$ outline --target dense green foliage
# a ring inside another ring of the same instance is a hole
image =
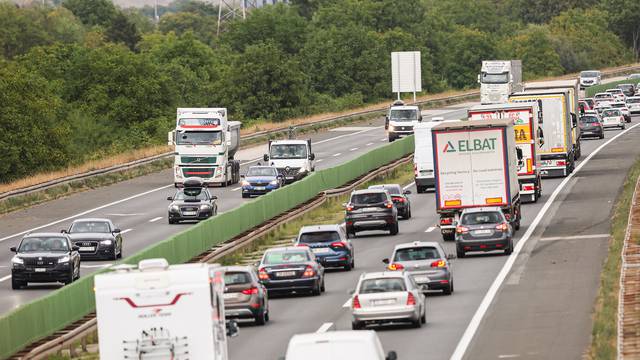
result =
[[[334,111],[390,98],[390,51],[419,50],[422,54],[423,87],[426,93],[474,87],[481,60],[492,58],[522,58],[526,79],[631,62],[638,51],[640,1],[623,0],[292,0],[288,6],[282,4],[251,10],[246,20],[237,19],[224,23],[220,37],[216,36],[218,8],[205,1],[179,0],[166,7],[160,7],[156,24],[153,8],[119,10],[108,0],[60,0],[56,6],[17,7],[7,0],[0,0],[0,128],[3,132],[0,148],[4,161],[0,165],[0,183],[45,170],[51,170],[90,159],[164,142],[177,107],[228,106],[233,118],[246,122],[273,121],[325,111]]]

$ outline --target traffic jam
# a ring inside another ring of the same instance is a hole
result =
[[[135,265],[117,264],[94,277],[100,355],[105,359],[139,358],[178,359],[227,359],[227,337],[242,336],[239,324],[266,326],[279,314],[271,313],[269,303],[290,296],[322,296],[327,287],[328,272],[354,271],[359,264],[355,239],[363,235],[396,236],[412,218],[412,204],[433,196],[442,242],[415,237],[414,241],[388,246],[388,257],[378,261],[379,271],[361,273],[350,294],[351,330],[293,335],[282,359],[342,359],[338,352],[352,359],[398,359],[396,351],[383,348],[375,330],[389,325],[417,329],[429,322],[429,297],[436,293],[454,297],[454,263],[480,253],[511,255],[515,248],[514,237],[521,227],[522,207],[538,202],[544,194],[544,178],[564,178],[573,172],[581,155],[581,142],[590,138],[605,139],[609,129],[624,129],[640,111],[640,75],[630,75],[628,84],[621,84],[588,98],[579,98],[584,88],[601,84],[599,71],[584,71],[578,79],[523,83],[521,61],[483,61],[480,78],[481,104],[470,107],[464,119],[424,118],[419,107],[396,101],[389,107],[385,123],[389,142],[413,134],[415,142],[413,162],[415,176],[411,184],[377,184],[353,191],[344,206],[344,220],[336,224],[306,224],[288,246],[269,247],[255,264],[226,266],[202,264],[169,265],[165,259],[146,259]],[[239,195],[246,200],[275,191],[287,191],[287,186],[316,170],[311,140],[290,139],[269,141],[261,161],[241,174],[240,162],[233,158],[240,145],[240,122],[227,120],[226,108],[178,108],[175,130],[168,134],[168,143],[175,147],[175,162],[172,169],[175,194],[167,198],[167,223],[203,221],[219,214],[214,187],[240,184]],[[72,283],[81,277],[81,263],[96,260],[117,260],[123,258],[124,233],[110,218],[80,218],[58,232],[28,233],[22,238],[11,261],[11,283],[14,291],[29,287],[31,283]]]

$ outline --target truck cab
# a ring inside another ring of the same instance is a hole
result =
[[[311,140],[291,140],[281,140],[269,141],[268,146],[268,153],[263,155],[263,160],[271,166],[277,167],[278,173],[284,178],[285,183],[290,183],[301,179],[315,170],[315,155],[312,151]]]
[[[478,77],[478,83],[480,83],[481,100],[481,104],[494,104],[507,103],[509,95],[515,92],[522,91],[522,66],[520,60],[491,60],[489,61],[482,61],[481,71]]]
[[[401,137],[413,134],[413,129],[415,125],[422,121],[422,115],[419,107],[415,105],[406,105],[403,101],[399,100],[394,102],[385,118],[385,129],[387,129],[389,142],[391,142]]]

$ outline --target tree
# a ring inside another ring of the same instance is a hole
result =
[[[98,25],[108,27],[113,21],[118,13],[118,11],[111,1],[107,0],[64,0],[62,4],[63,6],[73,12],[73,14],[81,20],[83,24],[91,26]]]
[[[550,19],[564,11],[571,9],[578,8],[586,9],[598,3],[601,0],[506,0],[504,6],[504,15],[516,16],[525,23],[531,23],[542,24],[548,22]]]
[[[603,8],[608,10],[609,15],[608,20],[609,28],[614,32],[620,35],[621,39],[629,46],[633,49],[636,61],[640,60],[640,1],[634,0],[604,0],[602,3]]]
[[[128,19],[126,15],[121,12],[118,12],[113,19],[106,30],[106,35],[109,40],[116,43],[123,43],[132,50],[135,50],[137,44],[141,38],[135,24]]]
[[[0,2],[0,34],[0,48],[3,56],[10,59],[15,56],[25,53],[32,47],[49,43],[51,39],[50,35],[46,32],[42,25],[43,15],[36,9],[21,9],[8,2]]]
[[[482,60],[491,59],[495,57],[496,53],[496,47],[494,42],[488,34],[477,30],[467,28],[463,26],[456,25],[453,32],[449,34],[447,43],[450,45],[444,54],[440,54],[446,61],[444,68],[447,75],[448,84],[456,88],[463,88],[475,85]]]
[[[525,79],[532,79],[538,77],[543,77],[554,76],[562,74],[563,70],[558,53],[555,51],[549,30],[544,26],[531,24],[525,29],[510,37],[500,44],[500,57],[508,59],[522,59],[523,75]]]
[[[217,19],[213,17],[206,17],[188,12],[169,13],[161,18],[158,27],[160,31],[165,34],[170,32],[174,32],[178,35],[181,35],[190,30],[200,41],[210,45],[214,43],[217,27]]]

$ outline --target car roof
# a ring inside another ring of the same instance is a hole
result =
[[[605,92],[620,92],[623,90],[616,88],[609,88],[611,89],[606,89]]]
[[[428,241],[416,241],[409,243],[405,243],[399,244],[395,246],[394,251],[400,249],[412,248],[417,247],[433,247],[440,248],[440,244],[438,242]]]
[[[65,234],[57,232],[41,232],[37,233],[30,233],[25,235],[24,238],[33,237],[58,237],[67,238],[67,236]]]
[[[493,206],[491,207],[486,207],[468,208],[463,210],[463,213],[473,213],[482,212],[497,211],[501,212],[502,211],[500,207]]]
[[[107,222],[111,223],[111,220],[106,218],[79,218],[81,219],[76,219],[71,223],[82,222]]]
[[[304,226],[300,229],[299,233],[315,232],[326,231],[339,231],[341,226],[338,224],[325,224],[321,225],[312,225]]]
[[[363,273],[360,278],[362,280],[372,279],[379,278],[399,278],[404,277],[407,275],[402,271],[381,271],[379,272],[373,272]]]
[[[599,92],[601,93],[597,93],[593,96],[604,95],[608,95],[611,93],[605,92]]]
[[[584,113],[584,115],[593,115],[598,113],[594,110],[585,110]]]
[[[377,336],[374,330],[359,330],[357,331],[330,331],[319,333],[297,334],[292,337],[291,343],[305,343],[328,342],[339,340],[341,341],[348,340],[360,340],[375,341]]]
[[[379,189],[396,188],[400,188],[402,191],[402,186],[401,186],[398,184],[375,184],[377,185],[372,185],[367,188],[370,189]]]
[[[232,272],[230,271],[237,272],[252,272],[253,270],[254,269],[250,266],[246,266],[234,265],[232,266],[226,266],[222,267],[222,270],[226,272]]]
[[[285,251],[309,251],[307,247],[289,246],[284,246],[282,247],[275,247],[265,250],[265,254],[266,252]]]
[[[277,140],[271,141],[271,145],[294,144],[301,144],[305,145],[307,144],[307,140],[298,140],[290,139],[288,140]]]
[[[419,109],[418,106],[402,105],[395,105],[390,107],[392,108],[390,109],[399,110],[417,110]]]
[[[386,193],[388,192],[384,189],[361,189],[359,190],[355,190],[351,193],[354,194],[358,194],[375,193]]]

